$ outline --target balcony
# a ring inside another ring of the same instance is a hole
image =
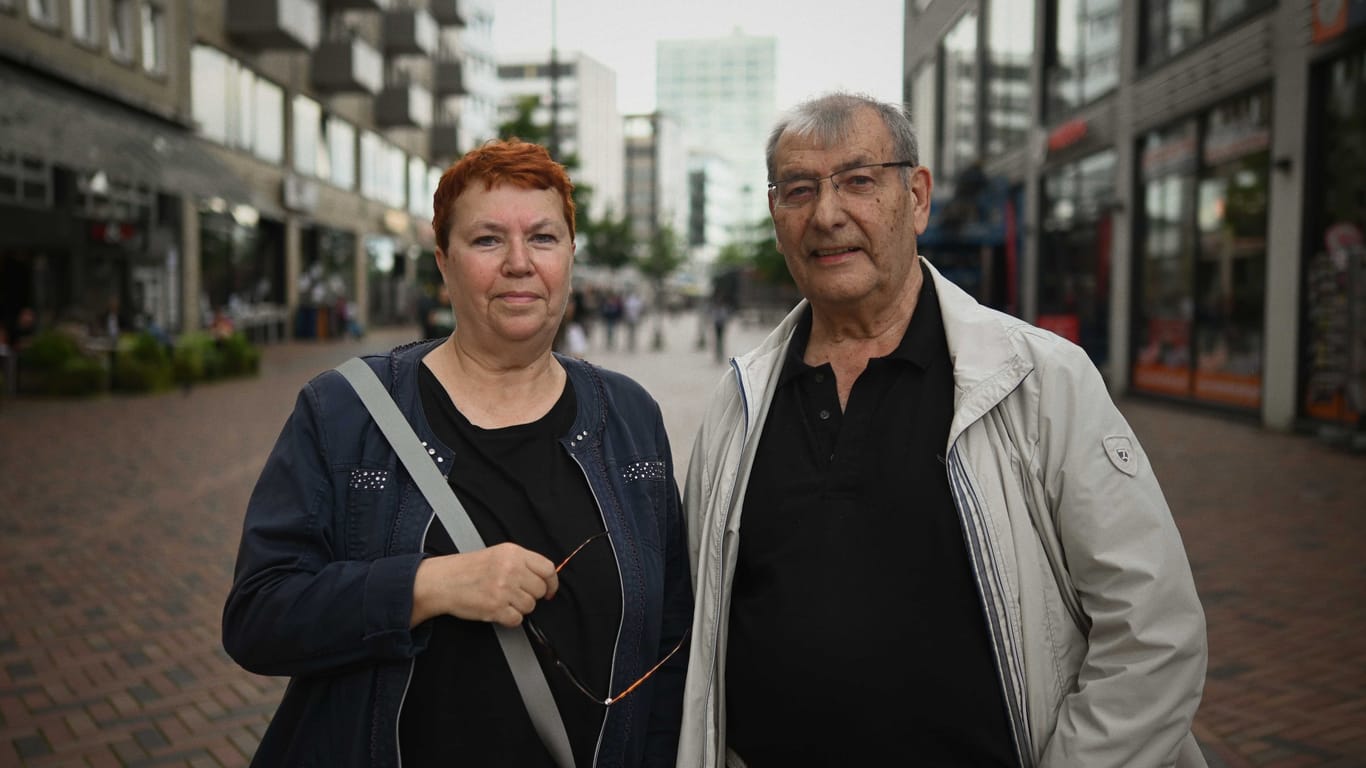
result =
[[[409,83],[394,83],[385,86],[375,101],[374,112],[376,124],[382,128],[392,128],[405,127],[426,128],[432,124],[433,106],[431,93],[426,89],[418,85]]]
[[[438,24],[444,27],[466,27],[466,22],[459,8],[460,0],[428,0],[428,10]]]
[[[312,55],[312,85],[323,93],[366,93],[374,95],[380,92],[383,86],[384,76],[382,56],[374,47],[359,37],[346,36],[324,41]]]
[[[450,159],[457,158],[463,153],[460,138],[459,119],[443,117],[440,122],[433,124],[430,133],[430,152],[432,157],[438,159]]]
[[[460,96],[465,95],[469,92],[465,85],[463,74],[463,63],[458,59],[439,59],[434,63],[433,74],[433,80],[434,90],[438,96]]]
[[[424,10],[412,8],[388,10],[383,17],[383,46],[385,55],[416,55],[431,56],[437,51],[439,44],[439,28],[431,15]]]
[[[244,46],[259,50],[312,50],[318,46],[321,35],[320,13],[317,0],[228,0],[226,16],[226,29],[229,35]]]
[[[387,11],[392,5],[394,0],[324,0],[329,11],[361,10],[376,11]]]

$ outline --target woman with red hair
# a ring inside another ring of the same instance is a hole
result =
[[[569,298],[575,242],[572,182],[540,145],[495,141],[472,151],[444,173],[434,197],[435,256],[457,322],[450,337],[418,342],[366,359],[469,514],[487,548],[460,552],[344,377],[331,370],[306,385],[249,501],[233,586],[224,613],[224,646],[237,662],[255,673],[292,676],[291,683],[254,759],[255,765],[557,765],[528,714],[493,627],[524,627],[560,717],[576,766],[673,765],[681,715],[683,667],[692,599],[671,451],[657,404],[636,382],[551,350]]]

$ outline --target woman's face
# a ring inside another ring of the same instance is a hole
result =
[[[486,190],[478,179],[454,200],[447,249],[436,251],[436,261],[450,294],[458,334],[471,334],[489,343],[539,341],[549,350],[568,299],[571,268],[575,249],[559,194],[553,190],[524,189],[502,184]]]

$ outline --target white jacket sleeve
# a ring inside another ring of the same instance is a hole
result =
[[[1172,764],[1190,728],[1203,688],[1207,656],[1205,622],[1181,539],[1149,462],[1136,437],[1113,403],[1097,370],[1077,347],[1060,345],[1059,354],[1039,365],[1039,446],[1031,466],[1043,487],[1085,622],[1089,621],[1088,646],[1074,689],[1064,697],[1054,733],[1044,748],[1041,766],[1160,766]]]

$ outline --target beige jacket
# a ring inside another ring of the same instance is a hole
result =
[[[1050,333],[982,306],[922,260],[937,290],[954,371],[954,415],[946,447],[947,470],[986,617],[1018,753],[1024,766],[1134,767],[1205,764],[1188,732],[1203,689],[1207,653],[1204,617],[1177,529],[1144,451],[1113,403],[1098,372],[1082,350]],[[694,446],[683,496],[696,598],[678,766],[688,768],[725,764],[725,648],[732,586],[747,482],[786,348],[804,304],[792,312],[758,348],[738,359],[716,388]]]

